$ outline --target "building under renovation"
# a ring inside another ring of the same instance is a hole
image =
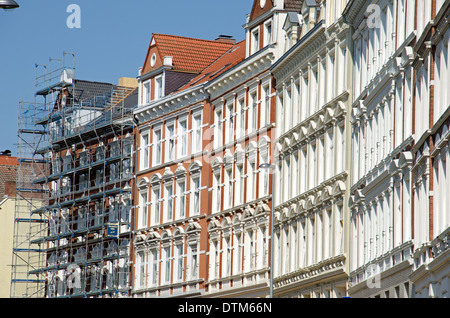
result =
[[[36,83],[35,102],[21,105],[19,121],[18,167],[22,180],[18,180],[17,193],[25,199],[17,201],[16,208],[11,297],[85,297],[101,295],[119,297],[128,294],[129,264],[129,252],[131,231],[130,214],[132,202],[133,132],[134,127],[131,111],[137,103],[137,91],[131,79],[121,78],[118,85],[75,79],[75,56],[64,52],[64,58],[56,69],[52,71],[52,65],[45,65],[43,74],[39,74],[40,66],[36,66]],[[21,174],[20,170],[25,168],[31,170],[29,174]],[[73,66],[67,66],[67,59],[73,59]]]

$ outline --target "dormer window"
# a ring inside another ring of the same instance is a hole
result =
[[[143,88],[144,104],[148,104],[150,102],[151,98],[151,92],[150,81],[148,81],[143,84]]]
[[[161,75],[155,78],[155,100],[162,98],[164,95],[163,78],[163,76]]]
[[[260,36],[259,27],[252,31],[251,38],[251,52],[249,53],[253,54],[257,52],[259,50],[260,46]]]
[[[272,19],[264,24],[264,46],[266,46],[272,43]]]

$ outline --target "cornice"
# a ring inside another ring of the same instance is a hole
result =
[[[324,46],[327,39],[327,37],[325,33],[326,27],[323,20],[322,20],[317,24],[290,49],[279,59],[273,65],[270,69],[271,72],[277,79],[283,77],[286,73],[290,73],[295,65],[299,65],[302,60],[311,56],[313,52]]]

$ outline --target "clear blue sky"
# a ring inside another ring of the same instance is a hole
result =
[[[49,64],[49,58],[62,58],[64,52],[75,52],[76,77],[80,79],[116,83],[120,77],[137,77],[138,69],[143,64],[152,33],[161,33],[213,40],[221,34],[234,36],[238,41],[244,39],[245,35],[242,27],[245,23],[247,14],[251,11],[253,0],[228,0],[224,1],[212,0],[91,0],[16,0],[21,8],[10,12],[0,11],[0,151],[8,149],[16,156],[18,108],[19,101],[30,102],[34,100],[35,64]],[[70,4],[78,4],[81,9],[81,29],[68,29],[66,22],[70,14],[65,11]]]

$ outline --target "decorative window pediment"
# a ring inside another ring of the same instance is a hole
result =
[[[198,223],[191,220],[190,219],[189,223],[186,228],[186,234],[190,234],[199,232],[201,230],[201,226]]]
[[[187,171],[181,163],[178,163],[178,164],[177,168],[175,172],[175,176],[178,178],[186,175],[187,173]]]
[[[254,215],[254,209],[249,207],[246,207],[244,210],[244,212],[242,218],[244,221],[245,219],[252,218]]]
[[[218,170],[222,167],[223,161],[221,157],[215,157],[212,162],[211,165],[211,167],[213,171]]]
[[[234,160],[234,158],[229,149],[226,149],[224,158],[223,162],[225,165],[229,165],[233,164]]]
[[[158,173],[157,173],[153,175],[150,180],[150,184],[155,185],[159,184],[159,182],[160,182],[162,178],[160,174]]]
[[[167,167],[165,169],[164,175],[163,173],[162,179],[165,181],[171,180],[173,178],[174,174],[170,169],[171,168]]]
[[[335,182],[333,189],[333,195],[336,196],[341,194],[345,192],[346,190],[345,183],[342,181],[340,180]]]
[[[148,178],[144,177],[140,179],[137,185],[140,190],[147,188],[149,184],[149,182]]]
[[[174,231],[173,236],[175,240],[182,240],[184,237],[185,233],[184,229],[180,227],[176,227]]]
[[[219,221],[217,219],[213,218],[214,219],[211,219],[209,223],[207,228],[208,232],[209,232],[221,229],[221,225]]]
[[[201,169],[202,165],[203,164],[199,161],[197,160],[190,164],[190,165],[188,169],[190,173],[197,172]]]

